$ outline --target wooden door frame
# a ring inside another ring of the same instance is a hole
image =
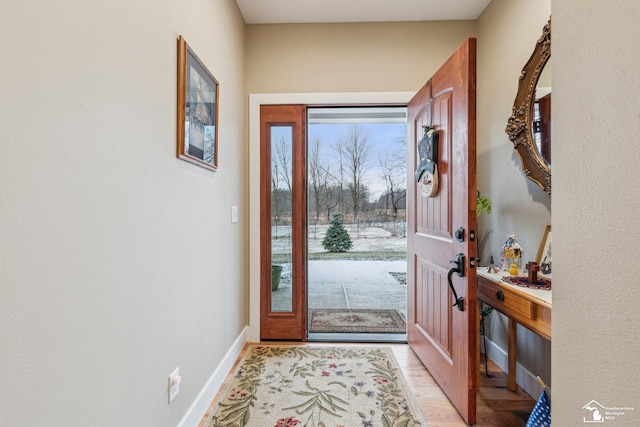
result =
[[[260,195],[260,105],[295,104],[303,104],[316,106],[323,105],[358,105],[389,104],[406,105],[416,92],[373,92],[371,93],[308,93],[286,94],[249,94],[249,143],[248,147],[249,195],[249,260],[248,264],[249,274],[249,312],[248,317],[249,323],[243,333],[245,342],[260,342]]]
[[[306,173],[306,126],[306,106],[302,104],[289,104],[285,105],[263,105],[261,109],[261,145],[260,149],[261,163],[260,175],[261,189],[261,272],[261,339],[305,341],[307,316],[306,309],[307,295],[306,264],[307,256],[306,243],[306,232],[307,214],[306,209],[295,209],[300,206],[306,206],[307,194]],[[291,175],[292,192],[291,196],[292,220],[292,237],[291,244],[294,249],[291,254],[292,305],[290,311],[272,311],[272,290],[271,286],[273,261],[271,248],[272,242],[272,173],[271,169],[275,142],[271,140],[271,128],[285,126],[291,129],[292,144],[290,153],[292,166]]]

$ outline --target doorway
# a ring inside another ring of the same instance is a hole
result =
[[[260,121],[260,106],[275,105],[314,105],[318,106],[355,105],[406,105],[414,94],[413,92],[392,92],[378,93],[359,92],[355,93],[310,93],[288,94],[249,94],[249,161],[248,168],[250,172],[249,183],[249,202],[251,206],[257,207],[261,205],[261,199],[260,195],[261,181],[260,171],[261,167],[260,138],[261,134]],[[249,324],[246,331],[246,338],[250,341],[260,341],[262,324],[261,308],[262,304],[261,285],[261,270],[263,254],[261,252],[261,209],[250,209],[249,216],[249,226],[248,233],[250,242],[249,249]],[[297,340],[307,339],[305,335]]]
[[[406,125],[407,110],[405,106],[333,106],[335,107],[307,107],[307,268],[307,339],[311,341],[406,341],[407,294],[406,289]]]
[[[261,339],[364,341],[406,341],[407,294],[406,287],[406,106],[364,107],[307,107],[303,105],[262,105],[260,109],[260,206]]]

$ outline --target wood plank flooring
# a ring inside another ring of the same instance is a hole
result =
[[[467,425],[426,369],[407,344],[376,344],[391,347],[402,371],[429,427],[467,426]],[[477,397],[477,426],[484,427],[520,427],[524,425],[513,413],[513,411],[529,411],[535,406],[535,401],[523,391],[511,392],[506,387],[507,376],[495,364],[489,361],[488,366],[491,379],[485,375],[484,363],[481,364],[480,387]],[[219,392],[198,427],[202,427],[214,405],[219,398]],[[355,345],[360,346],[369,344],[323,343],[309,343],[305,345]],[[220,389],[223,390],[230,377],[231,372]],[[244,354],[244,350],[237,361],[236,365]]]

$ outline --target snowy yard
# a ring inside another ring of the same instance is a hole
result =
[[[359,226],[351,224],[345,224],[345,227],[349,234],[353,244],[352,249],[348,252],[370,252],[374,253],[383,252],[406,252],[406,224],[401,222],[396,223],[387,223],[382,226]],[[272,227],[272,254],[286,254],[291,252],[291,243],[290,241],[291,231],[291,226],[280,226],[276,227]],[[308,254],[321,253],[327,252],[321,244],[329,225],[309,225],[308,230]]]
[[[376,309],[390,308],[397,309],[406,319],[406,224],[403,222],[378,224],[371,226],[345,224],[345,228],[349,234],[353,244],[352,249],[347,253],[328,254],[321,244],[329,225],[309,225],[308,236],[309,269],[307,278],[309,307]],[[272,259],[283,267],[279,290],[272,292],[274,310],[290,311],[292,302],[291,295],[292,290],[290,257],[291,249],[291,226],[286,226],[272,227]]]

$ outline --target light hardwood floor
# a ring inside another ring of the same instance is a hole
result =
[[[467,426],[451,403],[408,345],[404,344],[375,344],[391,347],[402,371],[429,427]],[[506,375],[495,365],[490,360],[488,366],[491,379],[486,376],[483,362],[481,365],[480,386],[477,397],[477,426],[486,427],[520,427],[524,425],[513,413],[513,411],[530,411],[536,403],[529,395],[522,391],[512,392],[506,388]],[[218,393],[198,427],[202,427],[220,394]],[[305,345],[369,345],[367,344],[347,344],[309,343]],[[235,365],[221,388],[223,390],[231,374],[235,369]],[[244,350],[236,361],[236,365],[244,354]]]

